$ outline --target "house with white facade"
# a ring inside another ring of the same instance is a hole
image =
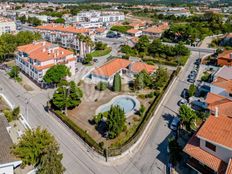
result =
[[[31,44],[24,45],[17,48],[16,59],[16,65],[35,82],[40,85],[43,86],[43,77],[48,69],[55,65],[60,64],[64,64],[70,69],[71,75],[75,75],[76,62],[76,58],[73,53],[73,52],[58,46],[58,45],[53,44],[45,41],[41,41],[39,42],[35,42]]]
[[[13,142],[10,136],[8,131],[10,128],[10,127],[4,115],[2,114],[0,114],[0,174],[14,174],[14,169],[16,169],[22,162],[22,161],[14,156],[11,152],[11,147],[13,146]]]
[[[189,155],[189,159],[186,164],[188,165],[199,173],[208,174],[231,174],[232,170],[232,165],[231,161],[232,155],[232,137],[231,139],[232,131],[232,122],[231,115],[225,115],[221,114],[219,109],[206,120],[185,146],[183,151]]]
[[[1,17],[0,18],[0,35],[4,34],[5,33],[15,33],[16,31],[16,23],[10,19],[9,18]]]
[[[117,58],[109,61],[105,64],[101,66],[96,68],[90,73],[89,77],[92,81],[94,83],[104,82],[110,85],[114,84],[113,83],[114,75],[118,73],[121,75],[119,76],[124,76],[129,78],[133,78],[135,74],[137,74],[142,71],[145,70],[147,73],[152,74],[157,68],[157,67],[153,65],[149,65],[145,63],[141,62],[134,62],[129,60],[118,58]]]

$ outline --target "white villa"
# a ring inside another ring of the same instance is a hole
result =
[[[143,70],[147,71],[150,74],[154,72],[157,68],[156,66],[145,64],[147,63],[139,62],[135,62],[124,59],[118,58],[117,58],[109,61],[105,64],[95,69],[91,72],[89,76],[93,83],[105,82],[109,84],[110,85],[112,85],[114,77],[115,74],[118,73],[122,76],[122,75],[126,75],[129,78],[133,78],[135,74],[136,74],[142,71]]]

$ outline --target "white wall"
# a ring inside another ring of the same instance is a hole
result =
[[[213,155],[214,155],[224,161],[228,163],[230,158],[232,157],[232,150],[227,149],[223,147],[219,146],[215,144],[213,145],[216,145],[216,150],[215,152],[205,146],[205,143],[206,141],[202,139],[200,139],[200,147],[204,150],[208,152]]]

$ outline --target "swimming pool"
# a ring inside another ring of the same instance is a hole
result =
[[[96,111],[96,114],[103,112],[109,111],[112,105],[114,106],[118,105],[121,109],[123,109],[127,117],[128,116],[132,114],[139,109],[140,105],[139,101],[135,98],[137,97],[126,95],[120,95],[115,97],[109,102],[105,104],[100,106]]]

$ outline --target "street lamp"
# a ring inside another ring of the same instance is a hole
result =
[[[27,122],[29,122],[28,113],[28,105],[30,101],[32,98],[31,96],[30,98],[26,98],[26,118]]]
[[[65,107],[65,115],[67,115],[67,99],[69,95],[70,90],[69,86],[62,86],[64,91],[64,95]]]

